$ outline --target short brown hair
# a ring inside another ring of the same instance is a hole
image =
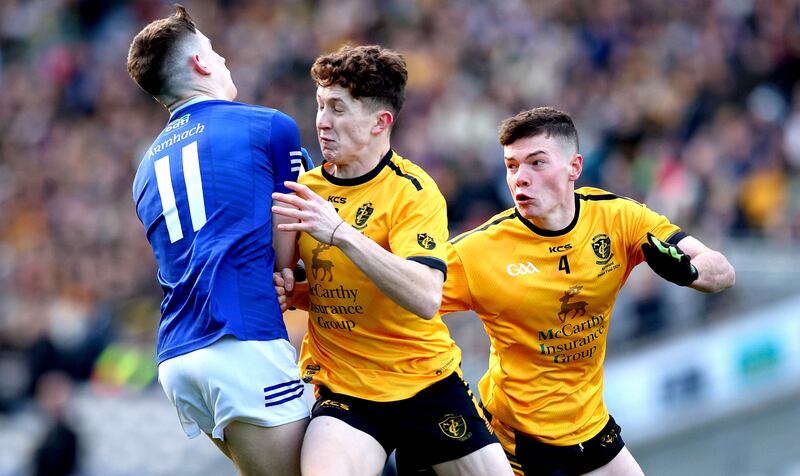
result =
[[[174,14],[169,17],[151,22],[135,36],[130,47],[127,60],[127,69],[132,79],[143,89],[155,97],[161,96],[165,91],[169,79],[165,72],[165,66],[169,57],[174,51],[177,44],[188,35],[195,34],[196,30],[195,24],[184,7],[176,3]]]
[[[537,136],[544,133],[548,137],[554,137],[562,139],[569,143],[574,145],[576,152],[578,148],[578,134],[570,115],[562,111],[549,107],[539,107],[523,111],[503,121],[499,130],[499,143],[504,146],[509,145],[521,138]]]
[[[405,61],[400,53],[375,45],[354,47],[347,45],[335,52],[319,56],[311,68],[311,75],[316,84],[323,87],[338,85],[347,89],[355,99],[367,98],[391,109],[394,114],[399,113],[404,101],[404,92],[408,74]]]

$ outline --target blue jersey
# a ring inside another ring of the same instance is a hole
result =
[[[305,160],[301,151],[298,127],[293,119],[277,110],[221,100],[207,100],[187,105],[173,113],[167,125],[148,150],[139,167],[133,185],[134,202],[159,266],[158,277],[164,293],[158,337],[158,362],[208,346],[226,334],[242,340],[269,340],[288,337],[272,281],[274,254],[272,246],[272,191],[289,192],[283,185],[284,180],[296,180]]]

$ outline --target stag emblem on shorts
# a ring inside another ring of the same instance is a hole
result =
[[[319,254],[324,251],[329,249],[332,246],[320,242],[317,247],[312,250],[312,260],[311,265],[312,271],[312,275],[315,280],[324,281],[326,276],[328,281],[332,281],[332,271],[333,263],[329,260],[319,258]]]
[[[577,285],[569,288],[559,300],[562,303],[560,312],[558,314],[559,319],[563,323],[566,321],[567,317],[573,318],[584,315],[586,313],[585,308],[589,304],[585,301],[568,302],[571,298],[579,294],[583,286],[581,285]]]

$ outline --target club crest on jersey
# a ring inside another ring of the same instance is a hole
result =
[[[468,438],[472,435],[467,433],[467,427],[465,419],[462,415],[450,414],[444,416],[446,418],[438,423],[439,427],[444,434],[450,438],[457,439],[462,441]]]
[[[332,261],[320,258],[319,255],[324,251],[328,250],[331,246],[320,242],[315,249],[312,250],[312,260],[311,265],[312,275],[315,280],[324,281],[327,276],[327,281],[332,281],[332,269],[334,266]]]
[[[588,304],[586,301],[581,301],[569,302],[571,298],[577,296],[580,292],[583,286],[581,285],[576,285],[570,287],[559,300],[562,303],[560,311],[558,314],[559,320],[563,323],[565,322],[568,316],[572,318],[584,315],[586,313],[585,309]]]
[[[364,229],[367,225],[367,221],[371,216],[374,211],[374,209],[371,202],[367,202],[357,209],[354,224],[354,228],[360,230]]]
[[[595,263],[599,265],[605,265],[613,258],[613,254],[611,252],[611,241],[607,234],[597,234],[592,239],[592,249],[599,260]]]
[[[419,245],[423,248],[427,250],[431,250],[435,248],[436,244],[434,238],[430,236],[426,233],[418,233],[417,236],[417,241]]]

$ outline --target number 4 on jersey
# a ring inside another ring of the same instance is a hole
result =
[[[559,262],[559,268],[557,268],[561,271],[565,271],[566,274],[570,274],[570,267],[568,262],[567,255],[562,255]]]
[[[195,141],[182,148],[182,157],[184,177],[193,230],[197,231],[207,222],[199,163],[197,142]],[[156,178],[164,216],[171,243],[175,242],[183,238],[182,230],[172,183],[170,167],[169,156],[164,156],[154,162]]]

